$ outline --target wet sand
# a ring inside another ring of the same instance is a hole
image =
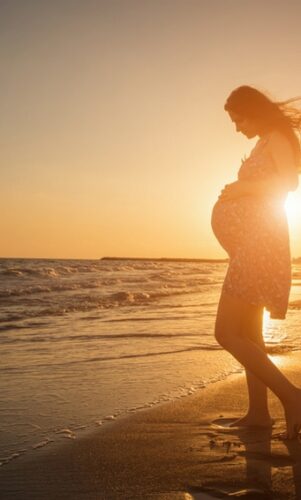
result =
[[[49,499],[130,500],[134,499],[183,500],[231,497],[273,499],[301,499],[301,440],[283,441],[279,433],[286,431],[282,406],[273,394],[269,393],[271,416],[277,419],[272,429],[258,429],[229,428],[230,421],[244,414],[247,408],[247,391],[244,375],[237,374],[200,390],[192,395],[118,419],[114,422],[106,424],[98,431],[75,440],[49,446],[36,451],[32,457],[21,457],[1,467],[0,472],[1,498],[18,500]],[[292,382],[301,387],[301,351],[273,358]]]

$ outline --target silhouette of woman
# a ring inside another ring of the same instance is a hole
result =
[[[215,326],[215,338],[227,350],[245,367],[249,399],[249,407],[246,414],[231,425],[250,426],[271,426],[273,422],[268,411],[267,388],[271,389],[279,398],[284,408],[287,428],[286,439],[296,438],[301,427],[301,391],[288,380],[267,356],[262,333],[263,313],[265,307],[270,313],[271,318],[284,319],[286,315],[291,281],[291,264],[288,228],[284,205],[287,194],[298,187],[298,173],[301,162],[300,142],[297,133],[301,128],[301,112],[290,105],[293,100],[280,103],[274,102],[257,89],[247,86],[241,86],[234,90],[227,99],[225,109],[236,126],[236,131],[242,133],[248,138],[260,137],[249,157],[243,161],[238,173],[238,180],[224,187],[212,211],[212,227],[216,237],[229,256],[229,265],[220,297]]]

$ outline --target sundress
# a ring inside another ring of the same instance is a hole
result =
[[[291,282],[291,262],[288,223],[284,205],[287,192],[280,195],[244,196],[231,200],[218,200],[212,210],[212,229],[219,242],[229,255],[229,264],[223,286],[225,292],[248,303],[266,308],[270,313],[270,317],[274,319],[284,319],[287,311]],[[267,153],[265,147],[269,137],[259,140],[248,158],[242,162],[238,175],[238,180],[258,180],[267,179],[276,172],[276,168],[271,158]]]

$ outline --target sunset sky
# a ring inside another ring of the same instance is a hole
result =
[[[107,256],[213,258],[226,256],[212,234],[210,216],[213,204],[224,184],[234,180],[242,158],[255,144],[237,133],[223,109],[225,99],[232,89],[242,84],[252,85],[281,100],[301,94],[301,0],[109,0],[0,0],[1,110],[0,131],[1,161],[0,206],[1,257],[96,258]],[[291,198],[289,211],[292,256],[301,256],[301,186]]]

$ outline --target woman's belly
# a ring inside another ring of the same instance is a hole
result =
[[[253,204],[249,197],[243,197],[233,200],[218,200],[215,204],[212,211],[211,223],[214,234],[221,245],[229,255],[232,255],[239,244],[245,236],[249,224],[250,214]]]
[[[234,254],[238,246],[245,245],[251,245],[254,240],[258,241],[258,235],[267,238],[271,241],[278,233],[280,239],[286,240],[286,235],[288,230],[286,217],[283,200],[257,198],[250,196],[246,196],[231,200],[218,200],[213,207],[211,221],[213,232],[221,245],[231,257]]]

